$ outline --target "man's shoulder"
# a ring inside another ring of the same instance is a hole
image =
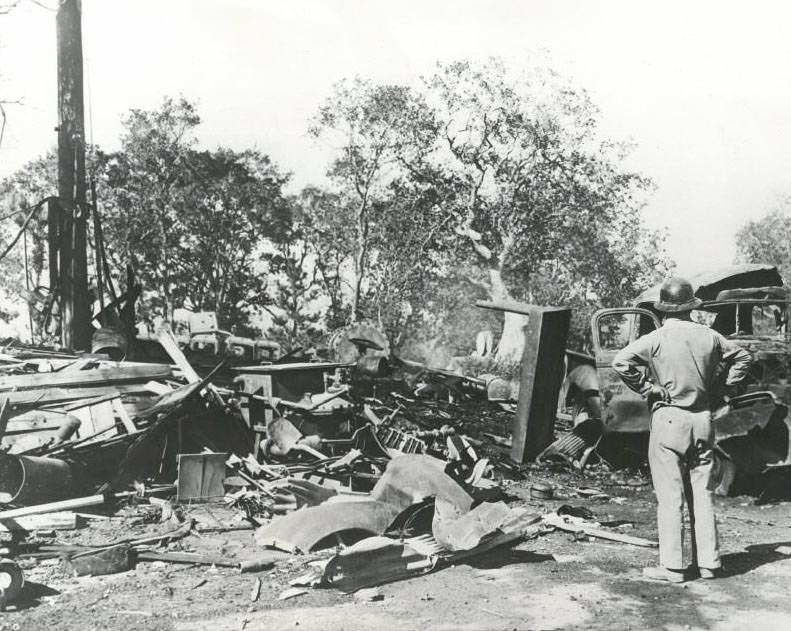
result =
[[[717,333],[708,326],[704,324],[689,320],[683,320],[674,319],[670,320],[666,320],[658,331],[671,330],[675,328],[678,328],[686,330],[697,330],[712,333]]]
[[[675,320],[665,322],[661,328],[656,331],[663,336],[671,336],[678,335],[696,338],[706,338],[718,340],[721,338],[724,339],[722,335],[710,327],[704,324],[692,321],[684,320]]]

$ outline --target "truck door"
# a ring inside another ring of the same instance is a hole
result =
[[[644,432],[649,430],[649,411],[644,399],[629,389],[622,381],[611,365],[616,353],[634,340],[660,327],[660,323],[657,317],[649,311],[637,308],[617,308],[597,311],[592,318],[592,335],[602,408],[602,418],[605,432]]]

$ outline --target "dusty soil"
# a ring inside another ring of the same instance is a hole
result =
[[[71,578],[56,560],[27,564],[24,598],[0,616],[0,631],[54,629],[70,630],[159,629],[189,630],[292,629],[310,630],[415,629],[451,630],[576,629],[617,631],[630,629],[784,630],[791,629],[791,557],[777,551],[779,546],[791,546],[791,507],[786,503],[757,506],[750,497],[717,499],[726,576],[714,581],[693,580],[677,586],[644,580],[640,569],[656,562],[656,550],[597,540],[577,540],[569,533],[556,532],[432,574],[380,587],[384,600],[367,603],[329,589],[309,589],[305,594],[283,601],[277,599],[292,579],[304,573],[309,562],[328,554],[288,558],[269,571],[243,575],[232,569],[140,563],[135,570],[104,577]],[[524,505],[541,514],[564,503],[589,508],[601,522],[612,522],[620,532],[655,539],[654,500],[650,485],[630,486],[603,478],[591,480],[570,474],[540,473],[541,479],[550,479],[562,495],[566,487],[595,486],[606,492],[610,498],[584,499],[573,497],[540,502],[529,499],[529,480],[509,487],[516,505]],[[99,542],[164,530],[170,526],[148,522],[145,508],[127,509],[119,517],[59,537],[59,541]],[[251,530],[188,536],[179,545],[180,549],[242,557],[257,553]],[[232,520],[230,510],[194,508],[187,511],[205,525]],[[258,578],[261,582],[260,596],[253,602],[250,595]]]

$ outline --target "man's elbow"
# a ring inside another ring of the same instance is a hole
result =
[[[620,375],[629,371],[629,366],[628,362],[622,361],[617,357],[611,362],[611,368],[616,371]]]

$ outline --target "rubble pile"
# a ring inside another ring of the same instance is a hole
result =
[[[333,587],[347,593],[439,569],[475,555],[562,527],[564,518],[539,515],[507,504],[506,483],[526,470],[506,457],[514,402],[489,401],[479,381],[405,362],[365,357],[350,363],[281,362],[236,368],[232,389],[212,383],[223,364],[201,379],[172,337],[165,333],[159,338],[174,364],[111,361],[102,355],[75,355],[9,344],[0,352],[0,527],[5,535],[2,571],[9,576],[1,605],[12,605],[24,581],[21,570],[48,558],[58,559],[62,573],[80,576],[120,572],[145,562],[216,566],[256,573],[295,555],[322,555],[299,586]],[[255,547],[234,555],[203,550],[192,538],[206,531],[253,531]],[[208,519],[201,507],[212,507]]]
[[[319,362],[294,352],[270,363],[193,368],[175,337],[164,331],[157,340],[171,364],[113,361],[100,354],[71,354],[7,343],[0,351],[0,573],[4,586],[0,606],[13,606],[24,586],[24,572],[54,560],[62,576],[93,576],[126,571],[140,563],[215,567],[254,573],[302,559],[306,573],[285,585],[280,599],[293,598],[312,586],[350,593],[430,572],[555,530],[649,548],[654,541],[624,534],[585,509],[558,503],[581,498],[618,504],[630,501],[602,490],[609,486],[626,493],[646,484],[643,471],[630,479],[614,472],[606,458],[602,420],[559,413],[531,395],[543,391],[540,371],[524,371],[535,378],[519,401],[493,398],[486,381],[400,359],[372,340],[350,338],[353,352],[335,362]],[[239,533],[249,537],[239,550],[206,547],[205,532]],[[529,487],[530,509],[507,491],[520,479]],[[532,433],[548,433],[542,451],[524,439]],[[567,484],[541,476],[559,470],[570,476]],[[535,451],[534,463],[513,454],[527,446]],[[600,488],[578,483],[581,471]],[[754,404],[746,410],[751,420],[760,410]],[[620,453],[629,451],[628,439],[621,438]],[[733,430],[734,439],[742,440],[741,425]]]

